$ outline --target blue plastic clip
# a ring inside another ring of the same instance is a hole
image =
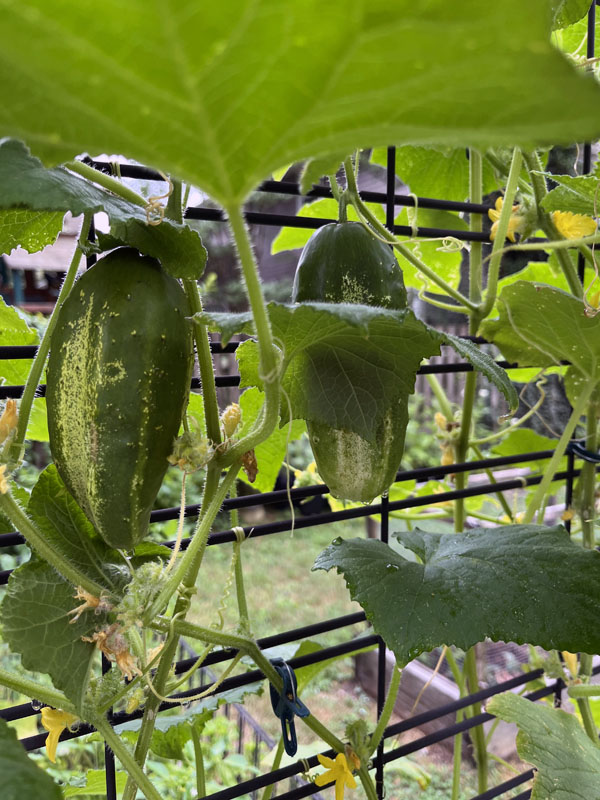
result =
[[[600,454],[587,450],[581,442],[571,440],[568,444],[566,450],[567,453],[572,453],[575,457],[580,458],[591,463],[600,463]]]
[[[297,696],[297,680],[293,669],[281,658],[271,659],[271,663],[283,680],[283,690],[281,694],[270,683],[270,690],[271,702],[274,713],[281,721],[283,741],[286,753],[291,756],[295,755],[297,751],[297,740],[294,720],[294,716],[305,717],[311,713]]]

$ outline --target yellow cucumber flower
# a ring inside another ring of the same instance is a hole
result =
[[[315,783],[319,786],[323,786],[332,781],[335,781],[335,800],[344,800],[344,787],[356,788],[356,781],[350,769],[345,755],[338,752],[335,761],[318,753],[318,759],[321,765],[328,770],[315,778]]]
[[[551,214],[555,226],[560,234],[567,239],[575,239],[587,236],[592,235],[596,232],[597,226],[596,221],[592,218],[586,215],[576,214],[566,211],[556,211]]]
[[[4,494],[8,492],[9,486],[6,475],[7,464],[2,464],[4,465],[0,465],[0,494]]]
[[[506,236],[512,242],[516,242],[516,234],[522,230],[525,219],[524,217],[515,213],[519,208],[518,204],[512,205],[512,212],[510,217]],[[488,215],[493,224],[490,233],[490,238],[493,242],[497,233],[500,217],[503,205],[503,197],[498,197],[495,204],[495,209],[488,209]]]
[[[41,711],[41,719],[42,725],[49,733],[46,742],[46,749],[48,758],[52,763],[56,763],[56,750],[58,741],[60,736],[65,729],[69,728],[79,721],[77,717],[67,712],[49,707],[44,707]]]
[[[15,399],[8,399],[2,414],[0,417],[0,444],[5,442],[13,433],[16,430],[18,422],[17,403]]]

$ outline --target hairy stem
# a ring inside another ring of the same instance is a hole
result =
[[[39,701],[55,708],[63,710],[78,716],[77,710],[74,706],[63,693],[57,690],[39,683],[33,680],[10,672],[0,668],[0,685],[17,693]]]
[[[65,164],[66,168],[99,185],[111,192],[134,204],[145,208],[148,204],[147,200],[122,183],[103,172],[94,168],[83,162],[74,160]]]
[[[106,742],[127,772],[131,779],[142,792],[148,800],[163,800],[161,795],[152,784],[144,772],[142,767],[135,758],[134,754],[113,729],[109,722],[103,716],[90,720],[104,738]]]
[[[17,466],[22,460],[26,433],[33,402],[46,361],[50,347],[51,338],[56,326],[59,312],[75,281],[81,257],[80,245],[87,240],[93,215],[87,211],[83,217],[83,224],[75,251],[59,293],[57,300],[40,343],[26,382],[19,406],[19,412],[17,428],[14,438],[9,443],[3,456],[3,460],[7,461],[10,467]]]
[[[399,689],[402,671],[396,664],[393,669],[384,705],[376,727],[371,737],[369,747],[370,753],[376,751],[382,739],[395,705]]]
[[[504,244],[509,228],[509,222],[515,197],[522,164],[522,155],[519,148],[515,148],[506,187],[501,213],[489,263],[487,284],[485,294],[485,298],[481,307],[481,319],[485,318],[491,311],[496,301],[498,280],[502,254]]]
[[[561,459],[565,452],[568,443],[587,405],[594,388],[590,381],[583,389],[576,402],[568,421],[556,446],[554,453],[547,466],[542,479],[529,503],[523,518],[523,523],[528,524],[532,522],[535,515],[541,508]],[[543,515],[540,511],[538,523],[543,524]]]

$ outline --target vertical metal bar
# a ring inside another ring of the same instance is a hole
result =
[[[573,453],[569,452],[567,458],[567,467],[568,475],[566,480],[565,495],[565,510],[567,511],[571,508],[573,500],[573,487],[574,483],[573,479],[574,467],[574,463],[575,459]],[[571,528],[571,520],[567,519],[564,523],[566,529],[570,534]]]
[[[396,174],[396,154],[395,147],[388,147],[387,153],[386,178],[386,192],[387,196],[386,205],[386,225],[389,230],[393,230],[395,214],[395,205],[394,201]],[[385,703],[386,683],[386,647],[383,641],[379,645],[378,658],[377,709],[378,719]],[[376,789],[378,798],[382,799],[384,795],[384,767],[383,763],[384,743],[383,739],[377,751],[376,768]],[[389,539],[389,499],[386,493],[382,498],[380,537],[382,542],[387,544]]]
[[[114,756],[111,749],[105,743],[104,747],[105,759],[105,769],[106,791],[107,800],[117,800],[115,763]],[[111,668],[111,664],[104,654],[102,656],[102,674],[109,672]],[[107,717],[110,723],[112,719],[112,707],[108,712]]]
[[[590,59],[595,57],[595,32],[596,10],[596,2],[592,2],[588,12],[587,23],[587,33],[586,58]],[[591,162],[592,152],[590,143],[585,143],[583,149],[583,174],[587,174],[591,172]],[[578,273],[581,283],[584,284],[585,276],[585,258],[580,252],[578,255]]]

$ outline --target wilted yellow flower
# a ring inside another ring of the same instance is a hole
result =
[[[236,403],[232,403],[224,410],[221,416],[221,420],[224,436],[229,439],[233,435],[241,420],[241,407]]]
[[[0,444],[5,442],[8,437],[16,430],[18,421],[17,406],[16,400],[12,399],[7,399],[2,415],[0,417]]]
[[[335,800],[343,800],[345,787],[352,788],[356,788],[356,781],[350,769],[345,755],[338,752],[335,761],[318,753],[318,759],[321,765],[327,768],[326,772],[319,775],[315,778],[315,783],[319,786],[323,786],[332,781],[335,781]]]
[[[578,672],[578,659],[576,654],[571,653],[567,651],[562,651],[563,660],[567,667],[572,677],[576,679]]]
[[[562,521],[569,521],[573,519],[575,515],[575,513],[573,509],[569,508],[562,513],[560,517]]]
[[[512,212],[509,219],[508,228],[506,236],[512,242],[516,242],[516,234],[522,230],[525,218],[523,216],[516,214],[519,208],[518,204],[512,205]],[[498,197],[495,204],[495,209],[489,209],[488,212],[489,219],[493,222],[490,233],[490,238],[493,242],[497,233],[500,217],[503,205],[503,197]]]
[[[556,211],[551,214],[555,226],[560,234],[567,239],[575,239],[587,236],[592,235],[596,232],[597,226],[596,221],[592,218],[585,215],[562,211]]]
[[[91,642],[110,660],[115,662],[123,674],[128,680],[132,680],[135,674],[139,675],[142,674],[134,659],[129,649],[129,644],[117,622],[113,624],[93,633],[92,637],[82,637],[82,641]]]
[[[49,760],[53,763],[56,763],[56,750],[58,741],[60,736],[65,729],[69,728],[79,721],[77,717],[67,712],[49,707],[43,707],[41,713],[41,719],[42,725],[49,733],[46,742],[46,749]]]

